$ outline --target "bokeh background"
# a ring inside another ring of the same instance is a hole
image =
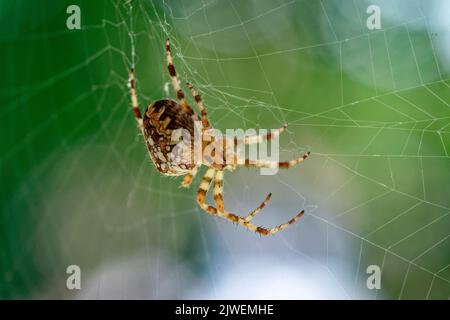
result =
[[[97,1],[4,1],[0,2],[0,59],[3,63],[0,91],[0,205],[0,298],[117,299],[201,298],[412,299],[448,299],[450,295],[450,79],[450,1],[281,0]],[[276,128],[286,121],[291,124],[280,140],[282,158],[289,159],[310,149],[312,157],[296,168],[270,176],[261,176],[257,170],[240,169],[225,176],[225,202],[228,209],[243,215],[258,205],[270,190],[275,194],[256,222],[268,226],[285,222],[303,207],[307,212],[301,220],[275,236],[262,238],[228,222],[208,216],[197,207],[195,197],[199,176],[189,190],[179,189],[180,180],[161,176],[151,164],[131,112],[127,83],[128,71],[134,60],[141,110],[151,101],[174,95],[165,67],[164,42],[167,36],[172,40],[174,59],[181,81],[190,80],[201,92],[215,128]],[[66,289],[66,267],[75,264],[82,270],[81,290]],[[67,7],[73,3],[81,7],[81,30],[66,29]],[[382,30],[368,30],[366,9],[371,3],[380,6]],[[368,265],[378,265],[382,271],[381,290],[369,290],[366,285]]]

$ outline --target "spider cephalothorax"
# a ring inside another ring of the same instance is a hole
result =
[[[230,163],[215,161],[203,156],[203,152],[210,144],[214,142],[214,138],[205,140],[201,138],[209,132],[212,128],[207,117],[207,113],[200,96],[189,82],[187,85],[200,110],[200,117],[198,117],[186,100],[178,80],[170,51],[170,43],[168,38],[166,44],[166,52],[167,66],[171,80],[177,96],[178,103],[169,99],[160,100],[150,104],[142,117],[138,106],[135,88],[134,67],[130,73],[130,85],[132,106],[139,127],[145,139],[151,158],[160,173],[172,176],[184,176],[182,186],[187,187],[191,184],[199,166],[205,165],[209,167],[200,184],[197,194],[197,202],[202,209],[212,215],[221,217],[243,226],[248,229],[263,235],[273,234],[293,223],[303,215],[304,209],[288,222],[269,229],[258,226],[251,223],[252,219],[261,211],[270,199],[271,193],[265,199],[257,208],[244,217],[226,211],[224,207],[223,194],[223,173],[225,169],[233,169],[241,164],[233,157]],[[247,167],[268,168],[290,168],[308,158],[309,152],[300,157],[286,162],[278,162],[262,160],[245,160],[242,164]],[[195,150],[193,139],[187,141],[189,148],[177,148],[180,141],[174,138],[174,132],[181,130],[188,133],[189,137],[194,137],[196,133],[196,121],[200,122],[201,155],[199,159],[194,156]],[[273,138],[283,132],[287,125],[280,128],[269,134],[246,137],[242,142],[246,144],[256,144]],[[214,197],[215,207],[205,203],[206,195],[212,184],[214,184]],[[225,138],[223,140],[223,146],[233,145],[237,141]],[[225,160],[225,153],[219,155],[219,160]]]

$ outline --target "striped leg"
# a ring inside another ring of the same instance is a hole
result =
[[[266,199],[258,208],[248,215],[245,219],[227,211],[223,210],[223,211],[206,204],[205,201],[206,195],[215,176],[217,176],[217,172],[222,172],[211,168],[209,168],[202,180],[197,195],[197,202],[203,210],[212,215],[217,215],[225,219],[229,220],[261,235],[268,235],[277,233],[296,221],[302,216],[304,212],[303,210],[288,222],[273,228],[269,229],[254,225],[250,221],[264,206],[270,198],[270,194]],[[218,187],[215,186],[215,199],[220,198],[216,196],[216,192],[221,190],[220,183]],[[222,205],[223,208],[223,200],[221,195]],[[220,179],[221,175],[219,174],[218,178]]]
[[[135,81],[134,68],[131,68],[129,78],[129,83],[131,100],[132,106],[138,126],[141,131],[143,131],[143,122],[140,111],[138,105],[137,97],[135,87]]]
[[[171,80],[172,84],[177,96],[177,98],[184,111],[188,113],[189,115],[193,115],[195,114],[191,107],[186,102],[184,94],[180,87],[175,68],[173,64],[173,60],[171,55],[170,46],[170,41],[168,38],[166,41],[166,52],[167,66],[168,70]]]
[[[274,132],[270,132],[264,135],[258,135],[246,137],[244,139],[244,143],[247,144],[253,144],[260,143],[265,140],[270,140],[275,137],[277,137],[287,128],[288,124],[285,124],[280,128],[272,130],[270,130]]]
[[[223,176],[224,174],[222,170],[216,170],[214,180],[214,200],[217,208],[219,212],[223,213],[224,211],[223,189]]]
[[[183,179],[182,183],[180,187],[187,188],[190,186],[193,180],[193,179],[196,175],[198,171],[198,167],[194,167],[194,169],[186,175]]]
[[[307,152],[301,157],[289,161],[283,162],[266,161],[262,160],[250,160],[246,159],[245,162],[245,166],[247,167],[268,168],[278,168],[276,167],[287,169],[296,165],[308,158],[311,152]]]
[[[192,84],[188,82],[187,85],[191,92],[196,102],[199,107],[201,113],[201,117],[202,125],[203,129],[207,129],[211,128],[211,126],[209,122],[207,117],[207,113],[206,109],[203,104],[201,97],[193,87]]]
[[[209,189],[215,174],[215,169],[211,168],[209,168],[203,177],[198,190],[197,193],[197,202],[202,209],[208,213],[212,215],[216,215],[217,211],[215,208],[205,203],[206,197],[206,195]]]
[[[247,222],[249,222],[263,209],[270,199],[272,195],[272,193],[269,193],[265,200],[261,203],[262,204],[243,219]]]
[[[214,199],[216,206],[217,210],[221,213],[225,212],[224,206],[223,193],[223,180],[224,172],[220,170],[216,170],[216,172],[214,178]],[[265,206],[268,202],[269,201],[272,194],[270,192],[269,194],[266,198],[257,208],[247,215],[244,219],[247,222],[251,221]]]
[[[268,229],[251,223],[251,219],[264,207],[265,203],[263,203],[259,208],[254,211],[245,218],[243,218],[232,213],[225,211],[222,212],[212,207],[209,207],[216,210],[215,211],[217,215],[234,223],[236,223],[246,228],[251,231],[258,233],[261,235],[269,235],[274,234],[284,229],[291,224],[295,222],[304,214],[304,210],[303,210],[293,218],[286,223],[280,225],[273,228]]]

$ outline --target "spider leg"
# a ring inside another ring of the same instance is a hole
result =
[[[214,199],[216,206],[217,210],[221,213],[225,212],[224,206],[223,193],[223,181],[224,172],[221,170],[216,170],[214,178]],[[244,220],[248,222],[250,221],[263,209],[270,199],[272,194],[270,192],[262,203],[245,217]]]
[[[261,212],[262,208],[263,209],[270,199],[272,195],[272,193],[269,193],[267,197],[265,199],[261,204],[259,207],[258,207],[244,218],[244,219],[246,222],[250,222],[257,214]]]
[[[207,129],[211,128],[211,126],[208,120],[206,108],[204,106],[200,95],[194,88],[191,83],[187,82],[187,85],[191,92],[199,108],[201,113],[201,117],[202,125],[203,129]]]
[[[247,167],[268,168],[278,168],[276,167],[287,169],[294,166],[307,159],[311,152],[307,152],[302,156],[298,158],[289,161],[281,162],[270,161],[258,160],[252,160],[246,159],[244,165]]]
[[[217,172],[222,172],[215,169],[209,168],[203,178],[197,193],[197,201],[201,208],[208,213],[212,215],[217,215],[225,219],[229,220],[242,226],[261,235],[268,235],[277,233],[296,221],[304,214],[304,210],[303,210],[293,218],[286,223],[269,229],[258,226],[253,224],[249,222],[264,206],[270,196],[267,197],[263,204],[251,213],[245,219],[235,214],[225,211],[226,210],[221,211],[216,208],[205,203],[206,195],[214,178],[217,174]],[[216,198],[216,190],[220,191],[221,188],[219,183],[219,187],[215,188],[215,200]],[[220,173],[219,176],[220,179]]]
[[[131,101],[133,109],[138,126],[141,131],[143,131],[143,122],[139,108],[137,98],[135,87],[135,81],[134,68],[131,68],[129,78],[130,93]]]
[[[260,143],[265,140],[270,140],[275,137],[277,137],[287,128],[288,124],[286,122],[281,128],[270,130],[272,131],[264,135],[258,135],[246,137],[244,139],[244,144],[253,144]]]
[[[223,174],[224,174],[222,170],[217,170],[215,171],[214,184],[214,200],[217,208],[219,212],[223,213],[224,211],[223,189]]]
[[[183,92],[179,84],[179,83],[171,54],[170,47],[170,41],[168,38],[166,41],[166,52],[167,66],[173,87],[175,91],[179,102],[184,111],[188,113],[189,115],[194,116],[195,114],[193,110],[187,103]]]
[[[185,175],[182,182],[183,183],[179,186],[183,188],[188,188],[191,184],[198,171],[198,167],[194,167],[186,176]]]
[[[214,215],[216,215],[217,211],[216,208],[213,207],[205,203],[206,197],[206,195],[209,189],[215,174],[215,169],[211,168],[209,168],[206,172],[202,179],[197,192],[197,202],[201,208],[209,214]]]

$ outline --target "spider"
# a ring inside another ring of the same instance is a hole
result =
[[[194,121],[201,121],[201,134],[205,135],[212,127],[208,119],[207,112],[200,96],[189,82],[187,85],[200,111],[200,118],[189,105],[180,86],[172,59],[169,39],[166,39],[166,54],[167,66],[172,85],[176,93],[178,103],[170,99],[163,99],[150,103],[142,116],[138,106],[135,85],[134,67],[130,69],[129,83],[132,106],[137,124],[143,135],[151,158],[156,167],[161,174],[169,176],[184,176],[181,186],[186,188],[190,186],[200,166],[205,165],[209,167],[202,179],[198,189],[196,199],[199,206],[210,215],[220,217],[242,226],[261,235],[275,234],[296,221],[304,214],[303,210],[286,223],[270,228],[266,228],[253,224],[252,220],[265,206],[271,197],[272,193],[268,194],[264,201],[254,210],[244,217],[235,214],[225,210],[223,196],[223,184],[224,170],[233,170],[239,165],[235,158],[231,164],[224,164],[215,162],[207,163],[203,157],[199,163],[193,162],[190,154],[182,154],[182,160],[174,163],[172,152],[174,147],[171,136],[174,131],[180,128],[194,133]],[[285,162],[280,162],[246,159],[244,165],[248,167],[259,168],[290,168],[305,160],[311,152],[307,152],[301,157]],[[265,135],[256,135],[245,138],[244,144],[256,144],[279,135],[286,129],[287,124]],[[215,207],[206,203],[206,195],[212,184],[214,184],[214,197]],[[234,144],[236,140],[228,141],[226,137],[224,143]],[[202,143],[202,151],[206,148],[209,143]]]

